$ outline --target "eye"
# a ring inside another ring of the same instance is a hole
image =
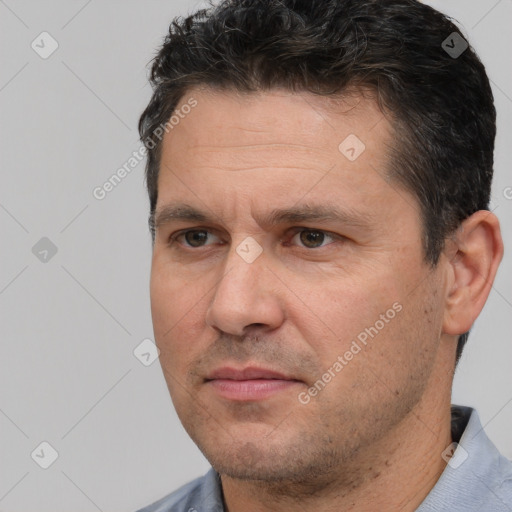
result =
[[[323,247],[330,244],[334,242],[334,236],[324,231],[320,230],[313,229],[299,228],[300,230],[293,236],[292,240],[298,236],[300,241],[305,248],[311,249]],[[324,241],[330,239],[331,241],[326,244],[323,244]]]
[[[295,244],[307,249],[315,249],[324,247],[334,242],[336,238],[342,238],[324,231],[310,228],[295,228],[295,233],[291,240],[298,238]],[[218,240],[220,239],[209,231],[205,229],[196,229],[179,232],[171,236],[169,240],[169,245],[173,245],[175,241],[188,248],[198,248],[213,244],[216,241],[211,241],[211,235]],[[209,239],[210,234],[210,243],[207,243]]]
[[[182,238],[185,242],[183,245],[194,248],[201,247],[207,245],[212,245],[204,243],[208,240],[208,235],[213,234],[207,230],[190,230],[186,231],[177,233],[170,238],[170,245],[175,241],[181,242],[180,241]]]

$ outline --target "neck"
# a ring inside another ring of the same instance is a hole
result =
[[[357,459],[341,467],[320,482],[311,480],[300,484],[280,482],[242,481],[221,475],[224,498],[227,512],[252,512],[301,510],[305,512],[321,510],[327,512],[341,510],[355,512],[391,511],[412,512],[418,507],[436,483],[446,465],[441,456],[442,452],[451,442],[450,393],[443,397],[425,396],[394,430],[374,444],[359,452]]]

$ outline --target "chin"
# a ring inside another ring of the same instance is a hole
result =
[[[311,440],[305,440],[305,436],[294,435],[288,431],[285,440],[282,436],[283,430],[280,438],[270,436],[266,428],[267,435],[246,435],[242,438],[226,435],[221,443],[218,439],[214,443],[211,438],[205,443],[195,442],[215,470],[220,474],[234,479],[258,481],[267,483],[286,482],[295,484],[309,482],[328,474],[339,464],[339,459],[334,450],[327,448],[328,443],[320,443],[324,446],[319,450]]]
[[[205,454],[214,469],[219,473],[234,479],[273,482],[285,480],[293,480],[297,477],[298,461],[288,458],[284,459],[280,454],[276,454],[274,450],[269,449],[265,449],[254,443],[249,442],[244,444],[238,449],[233,447],[227,451],[214,453]],[[293,467],[293,471],[289,470]]]

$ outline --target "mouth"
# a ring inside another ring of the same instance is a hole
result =
[[[239,401],[256,401],[264,399],[289,390],[302,382],[294,377],[269,369],[254,367],[248,367],[241,369],[237,369],[230,367],[224,367],[212,371],[205,379],[205,384],[211,388],[216,394],[228,400]]]

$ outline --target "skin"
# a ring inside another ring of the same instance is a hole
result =
[[[279,90],[247,95],[196,87],[182,101],[195,97],[198,106],[164,137],[158,188],[157,223],[151,274],[151,303],[156,343],[161,351],[160,360],[175,408],[187,432],[221,476],[226,510],[230,512],[275,510],[414,511],[437,481],[446,464],[441,455],[450,442],[450,399],[458,335],[468,330],[484,305],[503,251],[497,218],[490,212],[475,212],[449,240],[436,268],[424,261],[419,204],[413,195],[388,179],[388,148],[393,136],[392,128],[372,97],[357,91],[336,99]],[[232,401],[220,395],[205,379],[211,371],[222,366],[270,368],[297,379],[295,383],[263,400]],[[349,348],[360,332],[374,325],[396,303],[402,308],[306,405],[298,400]],[[304,205],[333,204],[349,213],[349,219],[268,225],[262,218],[274,209]],[[165,207],[174,202],[183,202],[207,213],[213,219],[207,222],[177,220],[161,217]],[[355,134],[367,147],[355,161],[349,161],[337,147],[349,134]],[[252,236],[263,252],[250,264],[235,249]],[[188,229],[203,232],[199,240],[182,234]]]

